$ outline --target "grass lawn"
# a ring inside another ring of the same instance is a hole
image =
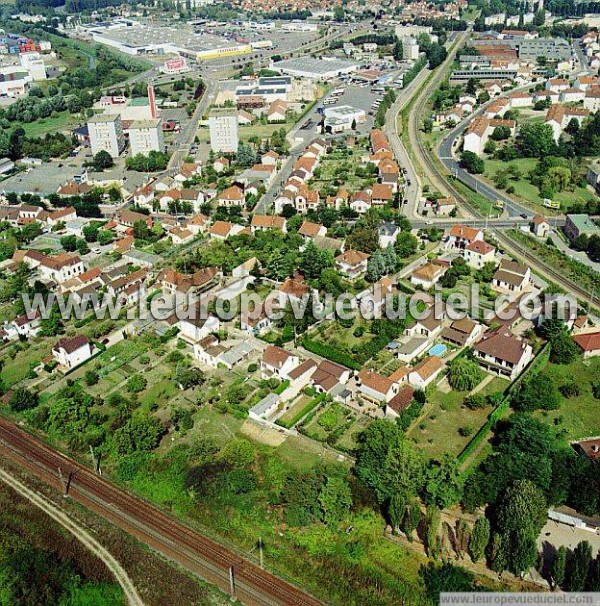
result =
[[[546,413],[536,413],[540,418],[556,425],[557,428],[564,431],[566,440],[573,440],[600,435],[600,400],[594,399],[591,388],[592,384],[600,382],[600,358],[593,358],[586,360],[579,359],[568,365],[558,365],[550,363],[543,372],[549,375],[557,388],[573,380],[581,389],[580,396],[572,398],[562,398],[560,409]]]
[[[295,417],[315,396],[308,396],[304,394],[297,398],[292,405],[279,419],[284,423],[292,421]]]
[[[240,126],[239,131],[239,136],[240,140],[245,142],[254,137],[269,138],[277,131],[284,127],[286,132],[289,132],[294,125],[296,121],[290,120],[284,123],[262,124],[256,124],[245,126]],[[208,143],[210,140],[210,133],[208,127],[200,127],[197,132],[197,136],[200,143]]]
[[[491,411],[491,407],[475,410],[469,410],[461,405],[469,392],[452,391],[445,393],[436,389],[430,397],[428,403],[424,409],[425,414],[422,420],[411,427],[408,433],[418,446],[429,455],[438,456],[449,454],[456,456],[462,451],[486,420]],[[480,392],[486,395],[505,389],[510,384],[507,380],[496,377]],[[472,431],[470,435],[464,436],[459,433],[460,428],[470,427]]]
[[[340,439],[336,442],[335,446],[344,450],[354,450],[358,445],[358,437],[361,432],[365,430],[372,421],[372,419],[366,416],[359,416],[342,435]]]
[[[515,198],[538,205],[543,205],[543,198],[540,196],[539,189],[527,180],[526,175],[537,166],[537,159],[531,158],[521,158],[511,162],[504,162],[500,160],[491,160],[489,159],[485,161],[485,178],[493,185],[492,177],[499,171],[508,168],[511,164],[515,164],[520,169],[524,176],[517,181],[509,180],[509,184],[515,188],[516,193],[511,196]],[[573,204],[580,203],[584,203],[593,196],[586,188],[576,187],[571,191],[558,192],[554,198],[554,200],[560,202],[562,211],[568,210]]]
[[[56,113],[47,118],[28,123],[10,123],[14,126],[21,126],[25,130],[26,136],[33,137],[41,137],[48,133],[52,133],[66,130],[78,123],[68,111]]]
[[[8,353],[4,358],[5,364],[2,370],[2,379],[7,389],[26,379],[32,366],[37,366],[43,358],[49,356],[56,339],[41,339],[37,342],[33,341],[27,345],[20,351],[16,351],[16,346],[13,354]],[[10,352],[10,348],[6,351]]]

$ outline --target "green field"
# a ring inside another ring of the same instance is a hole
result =
[[[80,123],[66,110],[64,112],[56,113],[51,117],[34,121],[29,123],[21,123],[15,122],[10,124],[13,127],[21,126],[24,130],[27,137],[42,137],[48,133],[53,133],[68,130]]]
[[[530,183],[526,178],[526,175],[537,166],[538,161],[533,158],[521,158],[511,162],[504,162],[500,160],[485,160],[485,177],[491,185],[493,185],[492,176],[501,170],[507,169],[511,164],[515,164],[522,172],[524,176],[517,181],[509,180],[509,184],[515,188],[515,193],[511,196],[516,200],[522,201],[541,206],[543,203],[543,199],[540,195],[538,188]],[[554,200],[560,202],[562,211],[568,211],[573,204],[579,203],[583,204],[593,196],[585,187],[575,187],[571,190],[560,192],[555,195]],[[544,209],[544,212],[548,213],[549,209]]]
[[[581,389],[580,395],[573,398],[562,397],[561,405],[558,410],[545,413],[538,413],[541,419],[545,419],[564,432],[566,440],[576,440],[588,437],[600,435],[600,401],[592,396],[592,384],[600,383],[600,358],[595,357],[587,360],[578,359],[569,365],[558,365],[550,363],[543,372],[549,376],[557,388],[573,380]]]
[[[436,389],[428,398],[428,402],[423,410],[422,420],[415,422],[411,427],[408,434],[423,451],[429,455],[438,457],[444,454],[458,455],[486,421],[488,416],[492,409],[488,407],[476,410],[470,410],[461,405],[469,392],[460,392],[453,390],[445,394],[440,389]],[[510,384],[507,380],[496,377],[480,391],[486,395],[503,390]],[[471,428],[472,434],[465,436],[460,434],[459,430],[466,427]]]

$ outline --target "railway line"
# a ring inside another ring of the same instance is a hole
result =
[[[79,502],[185,568],[219,587],[249,606],[318,606],[321,602],[296,587],[261,568],[253,562],[169,516],[144,500],[108,482],[80,463],[53,449],[10,421],[0,418],[0,454],[12,460],[52,487],[63,491],[60,473],[64,479],[69,497]]]
[[[437,189],[452,196],[463,205],[471,218],[484,220],[485,216],[460,193],[448,180],[449,175],[445,174],[432,159],[418,132],[418,125],[420,121],[420,112],[438,84],[441,78],[432,79],[424,88],[415,101],[408,120],[409,137],[422,170],[421,175],[427,175],[432,185]],[[550,265],[546,264],[530,252],[526,250],[499,228],[490,223],[488,229],[505,249],[515,256],[525,261],[531,268],[550,278],[558,285],[567,291],[573,293],[581,300],[600,310],[600,302],[595,296],[579,286]],[[455,45],[442,68],[442,72],[447,69],[461,44]]]

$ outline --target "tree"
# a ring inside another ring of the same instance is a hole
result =
[[[460,500],[462,494],[463,480],[460,472],[458,459],[449,455],[445,455],[441,461],[431,461],[425,473],[425,484],[423,494],[424,499],[427,504],[435,505],[443,509],[448,507],[456,503]]]
[[[10,397],[9,404],[10,409],[14,412],[21,412],[35,408],[39,404],[38,394],[25,388],[16,388]]]
[[[256,451],[252,443],[248,440],[242,438],[240,439],[235,439],[227,443],[220,452],[217,459],[234,468],[246,468],[252,466],[256,459]]]
[[[92,386],[98,383],[99,379],[99,376],[97,372],[93,370],[89,370],[85,372],[84,379],[85,383],[89,386]]]
[[[487,547],[489,543],[491,530],[489,520],[484,516],[480,516],[475,522],[469,543],[469,553],[473,561],[476,562],[480,561],[485,555]]]
[[[563,544],[557,551],[552,562],[551,569],[551,577],[553,589],[560,588],[563,584],[566,577],[567,555],[567,549]]]
[[[179,369],[178,370],[175,376],[175,381],[185,390],[195,386],[202,385],[205,380],[205,375],[200,369],[194,367]]]
[[[524,123],[520,128],[517,138],[517,145],[524,157],[529,157],[542,158],[549,156],[556,155],[557,148],[550,125],[536,122],[537,123]]]
[[[495,141],[499,141],[508,139],[511,135],[511,129],[507,126],[502,125],[500,126],[496,126],[489,137]]]
[[[114,164],[113,158],[111,156],[106,150],[99,150],[95,155],[93,159],[93,166],[95,170],[100,172],[107,168],[111,168]]]
[[[440,528],[441,526],[441,513],[438,507],[434,505],[427,507],[425,522],[425,544],[427,551],[427,556],[438,559],[441,548]]]
[[[138,374],[130,377],[126,384],[125,389],[130,393],[138,393],[144,390],[147,386],[147,381],[144,376]]]
[[[511,404],[514,409],[518,411],[531,412],[539,408],[546,410],[556,410],[560,405],[560,397],[551,379],[545,374],[539,373],[524,383],[514,397]]]
[[[589,239],[587,253],[591,260],[596,262],[600,261],[600,236],[593,234]]]
[[[464,557],[465,552],[467,552],[470,540],[471,534],[471,528],[466,520],[461,519],[457,521],[455,537],[456,535],[455,547],[457,555],[461,558],[465,558]]]
[[[161,422],[156,418],[144,412],[136,412],[127,422],[124,426],[116,430],[114,435],[115,445],[118,453],[123,455],[132,454],[136,452],[148,452],[157,447],[161,437],[165,433],[165,429]]]
[[[476,387],[481,381],[482,377],[482,373],[479,366],[475,361],[463,356],[454,360],[449,364],[448,375],[448,381],[452,388],[461,391],[470,391]]]
[[[403,494],[408,498],[415,497],[423,482],[424,462],[423,457],[406,438],[404,434],[397,425],[386,420],[379,419],[370,424],[361,435],[356,464],[356,471],[358,476],[374,493],[379,503],[382,504],[395,495]]]
[[[600,592],[600,553],[598,553],[595,558],[591,563],[588,574],[586,582],[586,591],[591,592]]]
[[[64,236],[60,239],[60,243],[63,249],[68,252],[72,252],[76,250],[77,246],[77,239],[75,235],[68,235]]]
[[[418,501],[414,500],[407,506],[404,517],[402,521],[401,528],[409,540],[412,541],[412,534],[418,526],[421,519],[421,508]]]
[[[416,252],[418,245],[418,239],[408,231],[402,231],[398,235],[394,246],[397,256],[402,259],[408,258]]]
[[[482,174],[485,169],[485,165],[483,160],[477,156],[474,152],[468,151],[463,151],[460,158],[460,166],[472,174]]]
[[[466,397],[463,403],[465,407],[471,410],[475,410],[485,408],[489,404],[487,399],[485,395],[479,392],[478,393],[472,394]]]
[[[330,251],[318,249],[316,245],[311,241],[306,247],[300,258],[300,266],[307,277],[311,279],[318,278],[323,270],[329,268],[333,268],[333,257]]]
[[[427,566],[421,566],[419,573],[426,588],[427,594],[432,604],[436,604],[440,603],[440,593],[473,592],[475,589],[475,576],[469,571],[463,568],[448,562],[438,565],[431,561]]]
[[[352,504],[352,497],[349,485],[345,479],[338,477],[329,477],[320,492],[318,498],[323,514],[323,518],[326,524],[333,524],[339,522],[349,511]]]
[[[568,364],[574,361],[579,356],[580,350],[571,336],[565,330],[551,339],[550,344],[551,348],[550,359],[553,363],[560,364]]]
[[[588,541],[581,541],[575,548],[569,565],[567,571],[567,588],[569,592],[583,592],[586,586],[586,582],[592,561],[592,548]]]
[[[501,549],[504,553],[507,569],[515,574],[522,575],[533,566],[537,558],[537,538],[547,519],[547,502],[542,492],[531,482],[527,480],[520,480],[513,483],[506,492],[503,499],[498,505],[496,522],[501,538]]]
[[[400,527],[405,515],[407,506],[406,500],[403,494],[396,494],[391,497],[388,506],[388,516],[392,527],[392,531],[395,533],[397,528]]]

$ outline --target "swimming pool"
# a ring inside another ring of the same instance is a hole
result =
[[[447,351],[447,346],[443,344],[437,344],[430,348],[428,352],[429,355],[441,356],[442,355]]]

